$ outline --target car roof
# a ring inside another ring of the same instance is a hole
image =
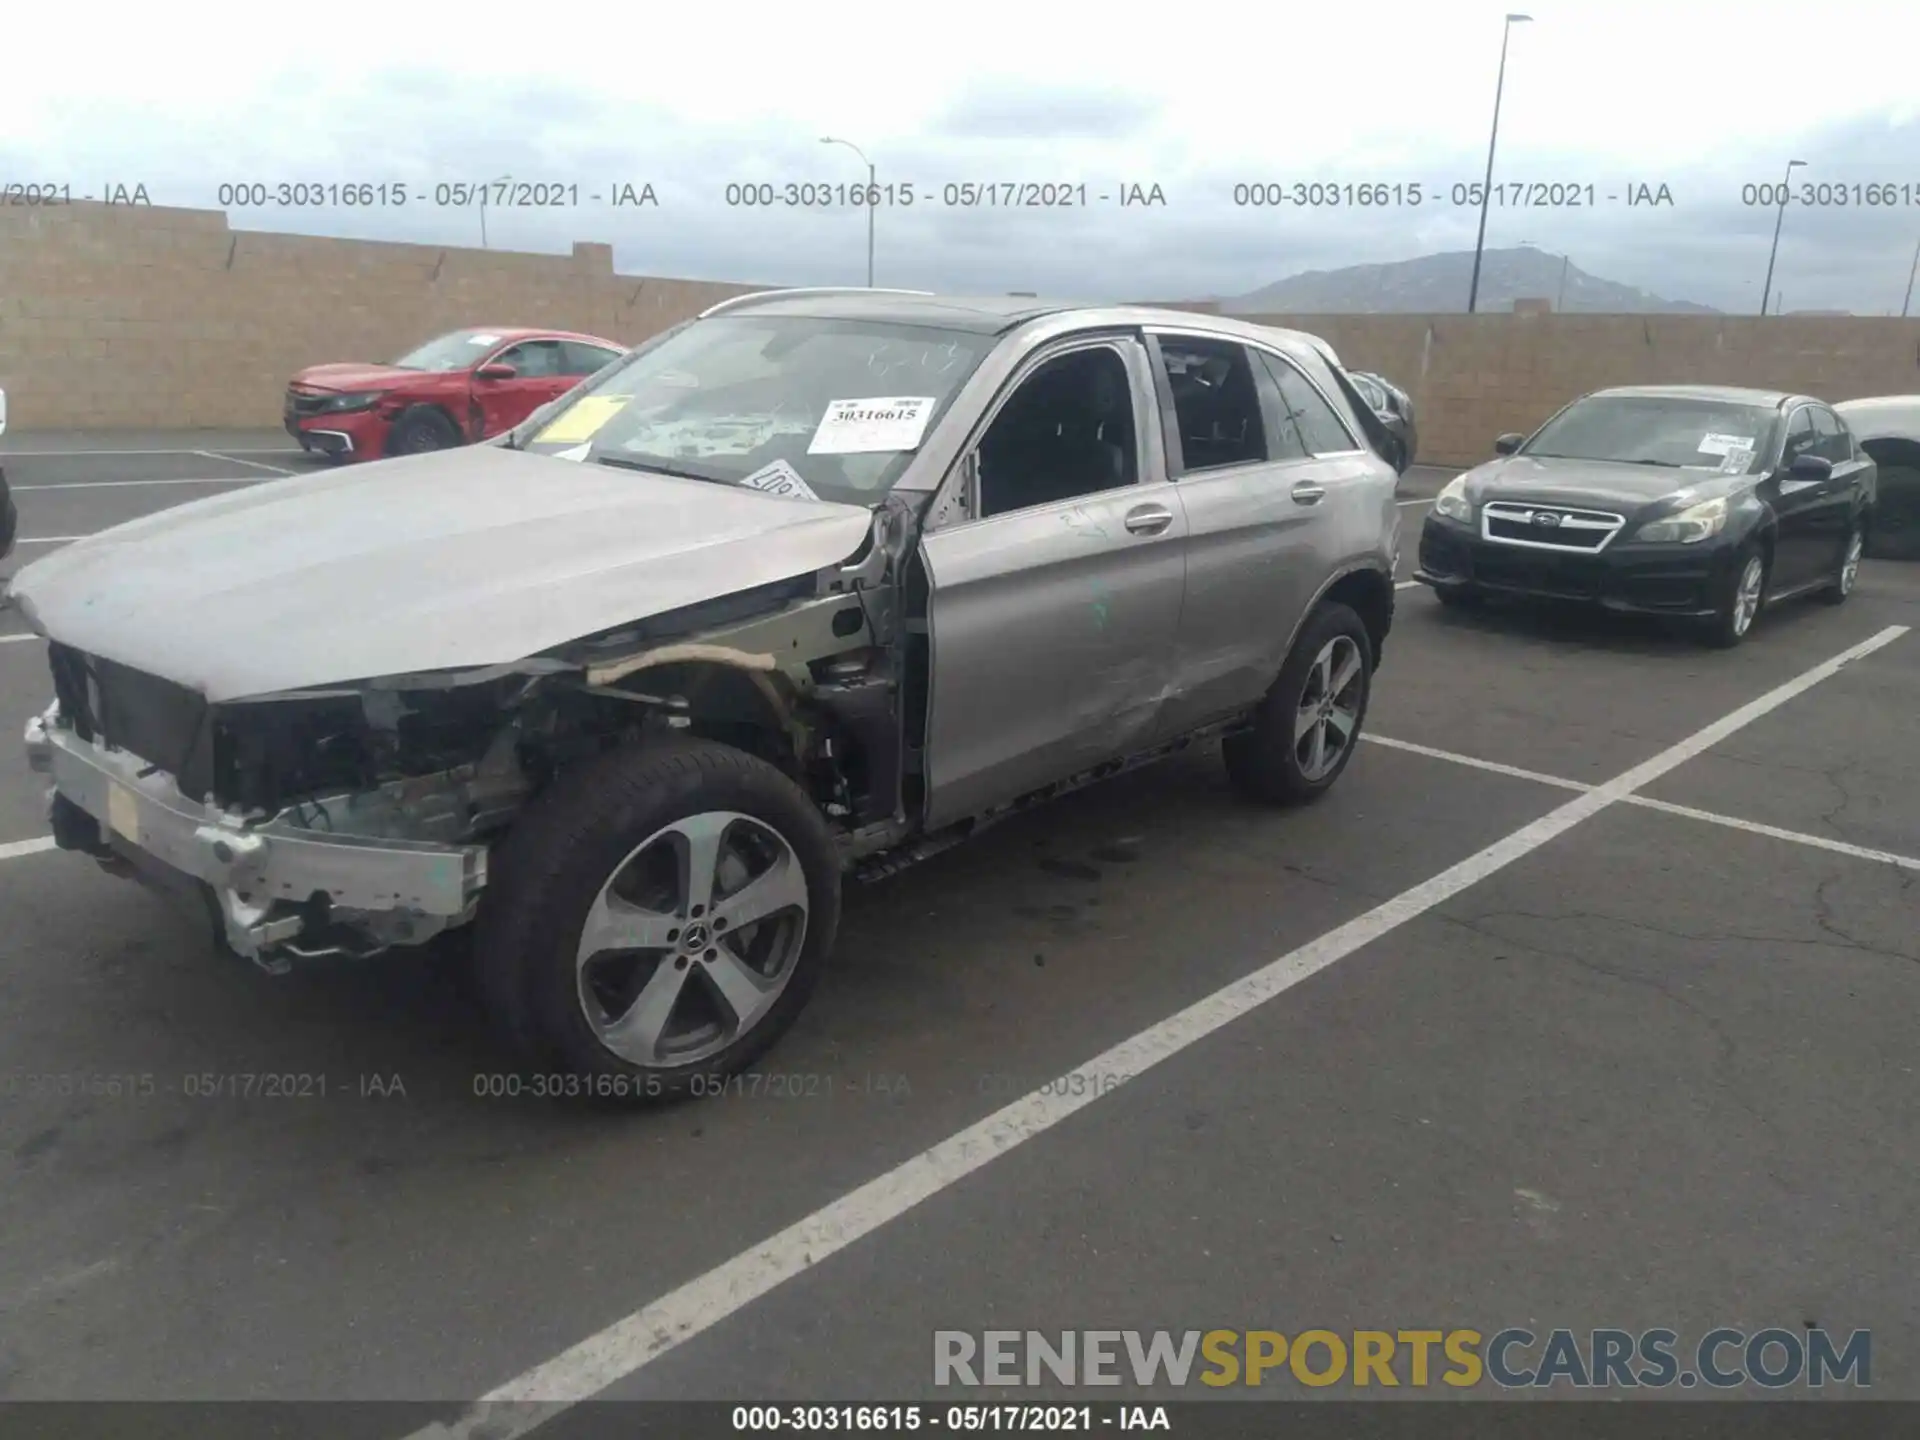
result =
[[[892,290],[819,290],[768,291],[734,298],[707,313],[750,314],[844,320],[866,320],[927,326],[983,334],[1000,334],[1030,320],[1078,307],[1028,296],[967,297]]]
[[[1645,385],[1613,387],[1594,392],[1594,396],[1615,397],[1639,397],[1717,401],[1727,403],[1779,408],[1806,398],[1792,393],[1741,387],[1705,385]]]
[[[1333,353],[1325,340],[1309,334],[1202,312],[1141,305],[1086,302],[1013,295],[989,296],[939,295],[927,292],[854,289],[766,291],[738,297],[711,308],[704,314],[786,316],[918,325],[984,335],[1004,335],[1036,321],[1058,322],[1061,328],[1128,327],[1157,326],[1306,349],[1328,358]]]
[[[501,340],[522,340],[532,338],[548,338],[581,341],[622,350],[630,348],[621,342],[585,333],[549,328],[503,326],[469,325],[444,333],[451,334],[473,333],[495,335]]]

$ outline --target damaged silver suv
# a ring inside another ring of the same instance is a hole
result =
[[[1203,315],[870,291],[776,291],[730,301],[635,351],[493,444],[266,483],[127,523],[39,559],[13,585],[20,612],[48,641],[56,702],[26,730],[32,766],[49,777],[57,844],[194,898],[226,946],[275,973],[309,958],[370,955],[471,924],[481,987],[534,1068],[579,1077],[583,1095],[664,1095],[747,1066],[794,1021],[833,945],[843,876],[888,874],[1041,800],[1219,734],[1235,785],[1265,802],[1307,801],[1330,788],[1351,758],[1393,612],[1398,523],[1389,443],[1362,398],[1311,337]]]

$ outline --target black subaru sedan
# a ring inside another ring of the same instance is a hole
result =
[[[1713,645],[1737,646],[1766,605],[1805,593],[1841,603],[1854,587],[1877,482],[1877,469],[1831,406],[1807,396],[1725,387],[1622,387],[1595,392],[1568,404],[1531,436],[1502,435],[1495,446],[1498,457],[1456,478],[1441,491],[1423,527],[1416,578],[1449,604],[1473,603],[1490,594],[1583,601],[1615,610],[1683,618]]]

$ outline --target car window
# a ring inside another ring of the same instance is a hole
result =
[[[1777,423],[1776,412],[1769,406],[1692,395],[1610,394],[1602,392],[1577,399],[1550,419],[1521,448],[1520,453],[1532,457],[1607,461],[1734,474],[1753,473],[1762,465]]]
[[[440,373],[456,372],[476,366],[502,338],[499,333],[480,330],[463,330],[442,336],[408,353],[394,362],[394,368]]]
[[[1185,470],[1193,472],[1264,461],[1268,454],[1259,394],[1245,347],[1231,342],[1164,336],[1159,347],[1166,379],[1171,388]]]
[[[1799,456],[1819,453],[1819,435],[1814,425],[1811,407],[1804,406],[1794,411],[1789,423],[1781,459],[1782,466],[1790,466]]]
[[[1311,453],[1267,363],[1268,357],[1261,353],[1253,370],[1263,409],[1267,442],[1267,458],[1274,462],[1298,461],[1311,458]]]
[[[1279,390],[1287,414],[1292,418],[1309,452],[1316,455],[1344,452],[1359,448],[1331,406],[1294,366],[1274,355],[1263,353],[1261,358]]]
[[[564,362],[563,374],[574,376],[592,375],[619,358],[622,352],[577,341],[562,342]]]
[[[1139,476],[1137,434],[1132,389],[1125,361],[1119,350],[1106,345],[1070,351],[1042,363],[1017,388],[996,415],[978,444],[978,513],[984,518],[1135,484]]]
[[[513,365],[519,378],[528,379],[557,377],[569,373],[565,368],[565,359],[561,342],[554,340],[531,340],[512,346],[496,357],[494,363]]]
[[[1813,407],[1813,418],[1817,436],[1816,453],[1838,465],[1846,463],[1853,458],[1853,444],[1851,435],[1832,411],[1824,407]]]
[[[852,504],[872,505],[891,489],[998,337],[964,330],[866,320],[746,314],[699,319],[652,339],[572,389],[525,439],[525,447],[543,453],[578,452],[587,461]]]

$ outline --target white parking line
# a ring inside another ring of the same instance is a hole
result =
[[[1822,836],[1790,830],[1643,796],[1632,796],[1627,803],[1636,807],[1693,819],[1866,860],[1890,864],[1900,868],[1920,872],[1920,859],[1852,844]]]
[[[8,635],[0,635],[0,644],[15,643],[22,643],[42,639],[38,634],[10,634]]]
[[[50,836],[24,841],[0,843],[0,861],[11,859],[54,849],[57,843]]]
[[[34,537],[17,537],[16,544],[21,546],[30,545],[62,544],[75,542],[90,537],[83,535],[74,536]]]
[[[222,460],[233,463],[251,466],[283,475],[290,475],[297,472],[279,466],[269,465],[257,461],[240,458],[239,453],[229,454],[207,451],[201,451],[196,453],[217,461]],[[284,453],[282,452],[257,452],[261,453]]]
[[[1799,832],[1636,794],[1624,797],[1623,803],[1849,856],[1920,872],[1920,859],[1861,846],[1806,832]],[[1381,746],[1566,790],[1584,792],[1595,788],[1587,783],[1489,761],[1480,758],[1363,732],[1362,739]]]
[[[1592,785],[1516,767],[1363,731],[1361,738],[1374,744],[1554,787],[1582,792],[1590,790]]]
[[[1403,590],[1411,588],[1420,583],[1412,580],[1407,581],[1397,582],[1395,586],[1395,590]]]
[[[19,485],[10,487],[14,493],[42,491],[91,490],[103,488],[133,488],[157,486],[224,485],[249,485],[263,482],[262,477],[245,476],[195,479],[151,479],[78,482],[62,482],[49,484]]]
[[[92,458],[122,456],[183,455],[223,458],[249,454],[272,454],[292,457],[304,453],[297,449],[269,449],[249,447],[240,447],[227,451],[212,451],[178,448],[146,449],[35,450],[13,449],[0,446],[0,460],[15,458]]]
[[[1892,626],[1760,697],[1602,785],[1594,787],[1436,875],[1107,1050],[1070,1073],[1075,1082],[1046,1086],[1021,1098],[488,1393],[453,1421],[417,1430],[412,1440],[514,1440],[705,1331],[798,1274],[875,1231],[994,1160],[1305,980],[1528,855],[1582,822],[1670,772],[1859,659],[1907,634],[1906,626]]]
[[[1401,500],[1396,502],[1397,506],[1402,508],[1433,504],[1433,498],[1428,498]]]

